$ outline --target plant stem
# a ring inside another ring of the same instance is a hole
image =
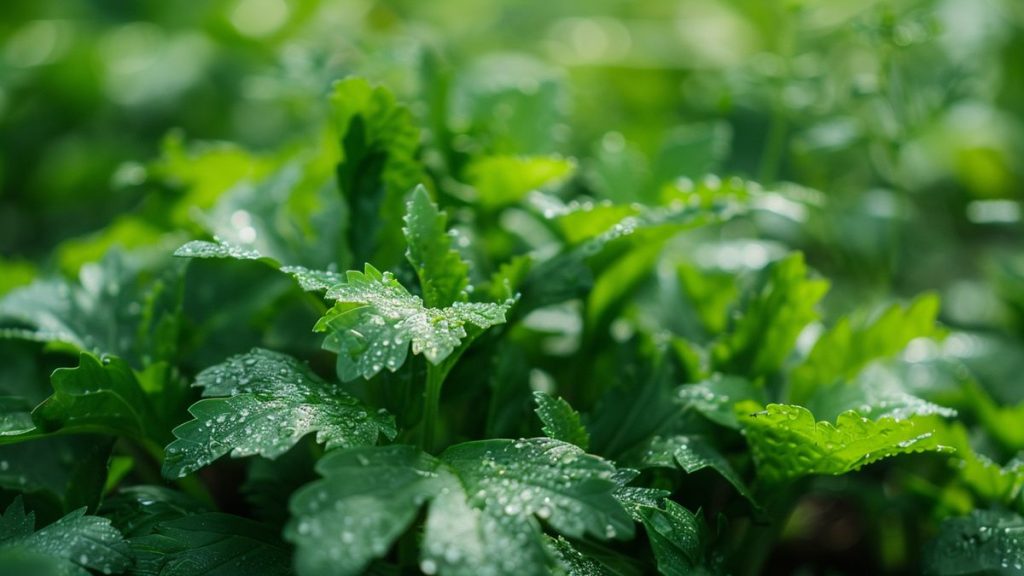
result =
[[[443,384],[444,374],[441,367],[427,362],[427,376],[425,394],[425,400],[422,423],[421,448],[426,452],[431,453],[434,449],[435,435],[438,424],[437,418],[439,409],[441,389]]]

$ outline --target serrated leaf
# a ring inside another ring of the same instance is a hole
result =
[[[429,307],[442,308],[467,299],[466,288],[468,284],[468,267],[457,251],[453,249],[451,239],[446,230],[447,215],[432,202],[426,189],[421,185],[416,187],[407,205],[403,230],[407,244],[406,257],[418,276],[425,304]]]
[[[1024,518],[1011,512],[988,510],[975,510],[969,516],[947,519],[941,526],[938,534],[924,551],[924,573],[934,576],[950,576],[990,574],[1018,574],[1024,571]]]
[[[852,411],[840,414],[835,424],[816,421],[813,414],[802,406],[770,404],[762,411],[747,410],[740,420],[757,466],[759,478],[769,483],[776,483],[812,474],[840,475],[858,469],[863,466],[895,455],[928,451],[950,451],[949,447],[941,445],[935,434],[937,425],[933,417],[914,417],[900,420],[889,417],[871,420]]]
[[[654,437],[644,451],[643,464],[647,466],[655,466],[673,468],[679,467],[691,474],[706,468],[713,469],[732,485],[738,493],[752,503],[754,502],[753,495],[726,458],[705,437],[697,435],[676,435],[667,437],[658,436]]]
[[[405,206],[404,198],[416,185],[428,183],[428,177],[416,157],[420,142],[420,132],[407,108],[397,103],[392,93],[385,88],[372,86],[362,78],[348,78],[335,83],[330,98],[335,129],[341,140],[342,157],[337,165],[337,182],[349,206],[348,240],[356,262],[373,261],[386,268],[397,265],[405,248],[401,230],[401,221]]]
[[[939,299],[933,295],[925,295],[918,298],[905,307],[898,305],[891,306],[872,322],[856,325],[847,317],[842,318],[839,322],[820,337],[805,360],[795,367],[790,374],[790,401],[799,404],[806,403],[815,391],[821,389],[827,393],[839,381],[851,379],[870,362],[892,356],[900,352],[915,338],[939,336],[942,332],[935,322],[939,309]]]
[[[537,405],[535,412],[543,424],[543,430],[546,436],[572,444],[586,450],[589,444],[589,434],[580,421],[580,415],[562,398],[557,398],[540,391],[534,391],[534,399]]]
[[[755,377],[765,375],[779,369],[792,351],[800,332],[818,316],[815,306],[828,290],[827,281],[810,279],[802,254],[796,253],[771,265],[762,284],[743,307],[738,318],[723,337],[716,342],[712,349],[713,366],[724,372]]]
[[[626,468],[619,468],[613,476],[613,480],[618,484],[618,488],[614,491],[614,496],[636,522],[642,522],[641,511],[644,507],[658,507],[663,500],[672,494],[671,492],[661,489],[627,485],[641,474],[638,470]]]
[[[411,294],[388,272],[382,273],[367,263],[364,272],[348,271],[345,283],[334,286],[326,296],[339,302],[316,324],[315,330],[328,333],[323,347],[338,354],[338,373],[343,380],[349,381],[361,376],[368,380],[385,368],[394,372],[404,363],[411,343],[413,354],[423,354],[432,364],[438,364],[485,329],[505,322],[505,315],[512,303],[455,302],[452,306],[443,308],[427,308],[420,297]]]
[[[22,501],[18,496],[0,518],[0,572],[13,574],[18,572],[8,571],[15,566],[24,566],[13,562],[35,559],[53,573],[71,576],[89,576],[89,569],[109,574],[121,573],[131,567],[132,559],[128,546],[118,531],[112,527],[108,519],[87,515],[84,508],[74,511],[46,527],[33,532],[35,522],[33,513],[25,513]]]
[[[615,572],[607,568],[595,559],[589,557],[577,550],[566,540],[560,536],[556,538],[549,538],[547,542],[549,548],[553,553],[559,565],[567,576],[614,576]]]
[[[204,388],[205,399],[194,404],[188,411],[196,418],[175,428],[174,435],[178,438],[167,447],[163,470],[166,477],[181,477],[228,453],[235,458],[258,454],[270,458],[281,455],[306,435],[315,432],[317,441],[333,448],[375,444],[381,435],[392,439],[396,433],[392,417],[371,411],[337,385],[325,382],[304,364],[287,355],[255,348],[249,353],[233,357],[221,364],[207,369],[197,376],[196,385]]]
[[[546,572],[551,560],[544,547],[543,533],[537,520],[542,519],[556,531],[576,538],[588,534],[601,539],[630,537],[634,525],[615,497],[614,468],[604,460],[586,454],[572,445],[549,439],[489,440],[452,446],[437,459],[406,445],[334,451],[323,458],[317,467],[324,478],[298,491],[292,500],[293,520],[286,531],[286,537],[297,544],[297,563],[300,574],[319,574],[329,570],[339,574],[358,574],[371,559],[384,555],[395,540],[415,518],[422,503],[431,499],[419,567],[426,573],[455,574],[521,574]]]
[[[199,513],[157,523],[150,534],[130,539],[130,543],[137,560],[133,573],[142,576],[250,576],[254,574],[278,576],[292,575],[289,549],[279,538],[274,528],[234,515],[218,513]]]
[[[647,508],[642,511],[645,526],[657,563],[659,573],[669,576],[707,575],[724,573],[712,558],[708,548],[709,544],[708,529],[701,515],[695,515],[669,499],[664,505],[664,509],[656,508]]]
[[[573,160],[555,156],[486,156],[475,159],[465,170],[465,176],[470,185],[476,190],[478,202],[484,207],[493,208],[515,203],[533,191],[557,185],[572,176],[576,166]]]

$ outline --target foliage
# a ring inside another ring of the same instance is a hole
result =
[[[1024,391],[1024,263],[1020,256],[1024,144],[1024,11],[1012,0],[613,3],[458,0],[452,3],[237,0],[196,8],[57,0],[5,6],[0,45],[0,502],[0,573],[23,574],[565,574],[1011,574],[1024,572]]]

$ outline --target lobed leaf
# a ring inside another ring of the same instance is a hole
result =
[[[835,424],[816,421],[812,413],[803,407],[792,405],[770,404],[762,411],[748,411],[739,419],[758,469],[758,477],[768,483],[777,483],[812,474],[840,475],[858,469],[863,466],[895,455],[928,451],[950,451],[935,434],[938,424],[930,417],[914,417],[903,419],[887,417],[871,420],[852,411],[840,414]]]
[[[25,513],[20,495],[11,503],[0,517],[0,573],[15,574],[29,566],[43,570],[47,573],[74,576],[89,576],[88,570],[94,570],[109,574],[121,573],[131,567],[132,559],[127,543],[107,519],[96,516],[86,515],[84,508],[76,510],[38,531],[34,531],[34,513]]]
[[[132,538],[129,543],[137,559],[133,574],[140,576],[251,576],[255,574],[275,576],[287,576],[293,574],[288,547],[278,538],[277,530],[242,517],[219,513],[198,513],[157,522],[149,534]]]
[[[395,372],[405,361],[411,343],[413,354],[423,354],[432,364],[439,364],[461,346],[469,342],[485,329],[505,322],[505,314],[512,304],[511,300],[501,303],[455,302],[448,308],[427,308],[420,297],[411,294],[388,272],[382,273],[367,263],[364,272],[348,271],[346,281],[329,289],[327,297],[338,302],[316,325],[315,330],[328,333],[323,347],[338,354],[338,373],[343,380],[349,381],[361,376],[368,380],[385,368]]]
[[[188,410],[196,418],[175,428],[176,440],[167,447],[163,471],[168,478],[181,477],[226,454],[236,458],[258,454],[270,458],[281,455],[308,434],[316,432],[316,440],[330,448],[375,444],[381,435],[392,439],[396,435],[393,419],[389,416],[371,411],[337,385],[324,382],[304,364],[287,355],[255,348],[249,353],[233,357],[221,364],[207,369],[197,376],[196,385],[204,388],[204,396],[223,396],[201,400]]]
[[[437,459],[408,446],[349,449],[330,453],[317,466],[324,478],[298,491],[292,499],[293,519],[285,533],[296,545],[299,574],[317,574],[329,571],[339,574],[357,574],[374,558],[382,557],[415,518],[421,504],[430,499],[419,568],[427,574],[506,574],[545,573],[552,561],[537,519],[542,519],[559,533],[579,538],[586,534],[602,539],[631,537],[633,528],[630,517],[615,498],[614,468],[608,463],[569,444],[550,439],[490,440],[452,446]]]

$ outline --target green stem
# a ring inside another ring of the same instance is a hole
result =
[[[424,409],[422,422],[421,447],[424,451],[430,453],[434,450],[441,391],[444,375],[441,367],[427,362],[427,374]]]
[[[789,517],[799,500],[800,488],[804,483],[799,481],[795,484],[778,488],[770,495],[766,495],[761,501],[764,507],[759,515],[760,519],[753,520],[742,533],[741,539],[735,547],[737,564],[735,573],[741,576],[752,576],[763,573],[765,563],[776,546]]]

